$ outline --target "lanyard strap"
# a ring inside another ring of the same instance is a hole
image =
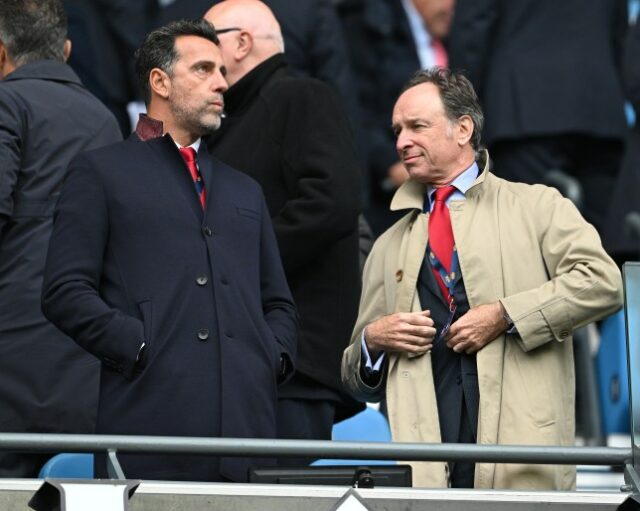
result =
[[[454,245],[451,264],[451,270],[448,274],[445,267],[430,248],[430,246],[427,246],[427,251],[430,263],[440,276],[448,291],[452,307],[454,304],[454,289],[457,282],[460,278],[460,271],[459,260],[456,247]]]

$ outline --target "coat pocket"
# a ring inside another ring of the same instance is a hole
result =
[[[151,300],[145,300],[137,303],[141,319],[143,323],[144,331],[144,337],[145,349],[142,367],[146,366],[152,354],[153,342],[152,304]]]
[[[260,212],[251,209],[239,207],[237,207],[237,213],[242,216],[250,218],[254,220],[259,221],[260,219]]]

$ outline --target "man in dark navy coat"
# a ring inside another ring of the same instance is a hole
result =
[[[0,4],[0,147],[0,432],[92,433],[95,426],[98,392],[99,362],[47,321],[40,309],[41,287],[55,204],[70,160],[80,152],[117,142],[121,137],[115,118],[84,86],[66,62],[71,46],[67,38],[67,23],[61,0],[3,0]],[[36,477],[41,467],[52,454],[0,452],[0,477]]]
[[[283,272],[271,223],[260,187],[253,180],[209,156],[199,137],[218,128],[223,106],[222,94],[227,88],[216,32],[205,20],[175,22],[149,33],[136,55],[138,74],[146,78],[145,91],[149,117],[142,117],[135,134],[126,142],[82,155],[73,162],[56,211],[43,292],[43,309],[50,320],[103,362],[97,429],[98,433],[219,437],[275,437],[276,386],[292,371],[296,341],[297,316]],[[246,480],[249,464],[265,464],[265,460],[203,456],[122,455],[121,460],[126,477],[180,480]],[[196,168],[191,169],[181,153],[191,147],[197,151]],[[98,475],[103,475],[104,466],[97,460]]]

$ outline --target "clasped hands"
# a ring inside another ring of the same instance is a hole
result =
[[[429,309],[418,312],[402,312],[384,316],[367,325],[365,329],[365,339],[370,355],[375,359],[382,352],[402,352],[420,354],[430,352],[437,332]],[[508,324],[504,317],[505,311],[501,303],[496,302],[472,308],[452,324],[444,339],[448,347],[456,352],[475,353],[508,329]]]

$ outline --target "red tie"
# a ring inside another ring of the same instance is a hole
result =
[[[429,243],[430,249],[445,268],[448,274],[451,270],[451,263],[453,254],[454,240],[448,207],[445,203],[447,199],[456,189],[455,187],[450,185],[445,187],[437,188],[434,194],[434,205],[429,220]],[[432,266],[433,271],[439,286],[447,302],[449,297],[449,292],[438,271]]]
[[[448,68],[448,56],[445,48],[443,44],[440,40],[432,39],[431,44],[432,49],[434,53],[435,61],[435,65],[442,68]]]
[[[192,147],[181,147],[179,150],[184,160],[192,178],[203,210],[204,210],[206,201],[206,193],[201,175],[196,164],[196,150]]]

